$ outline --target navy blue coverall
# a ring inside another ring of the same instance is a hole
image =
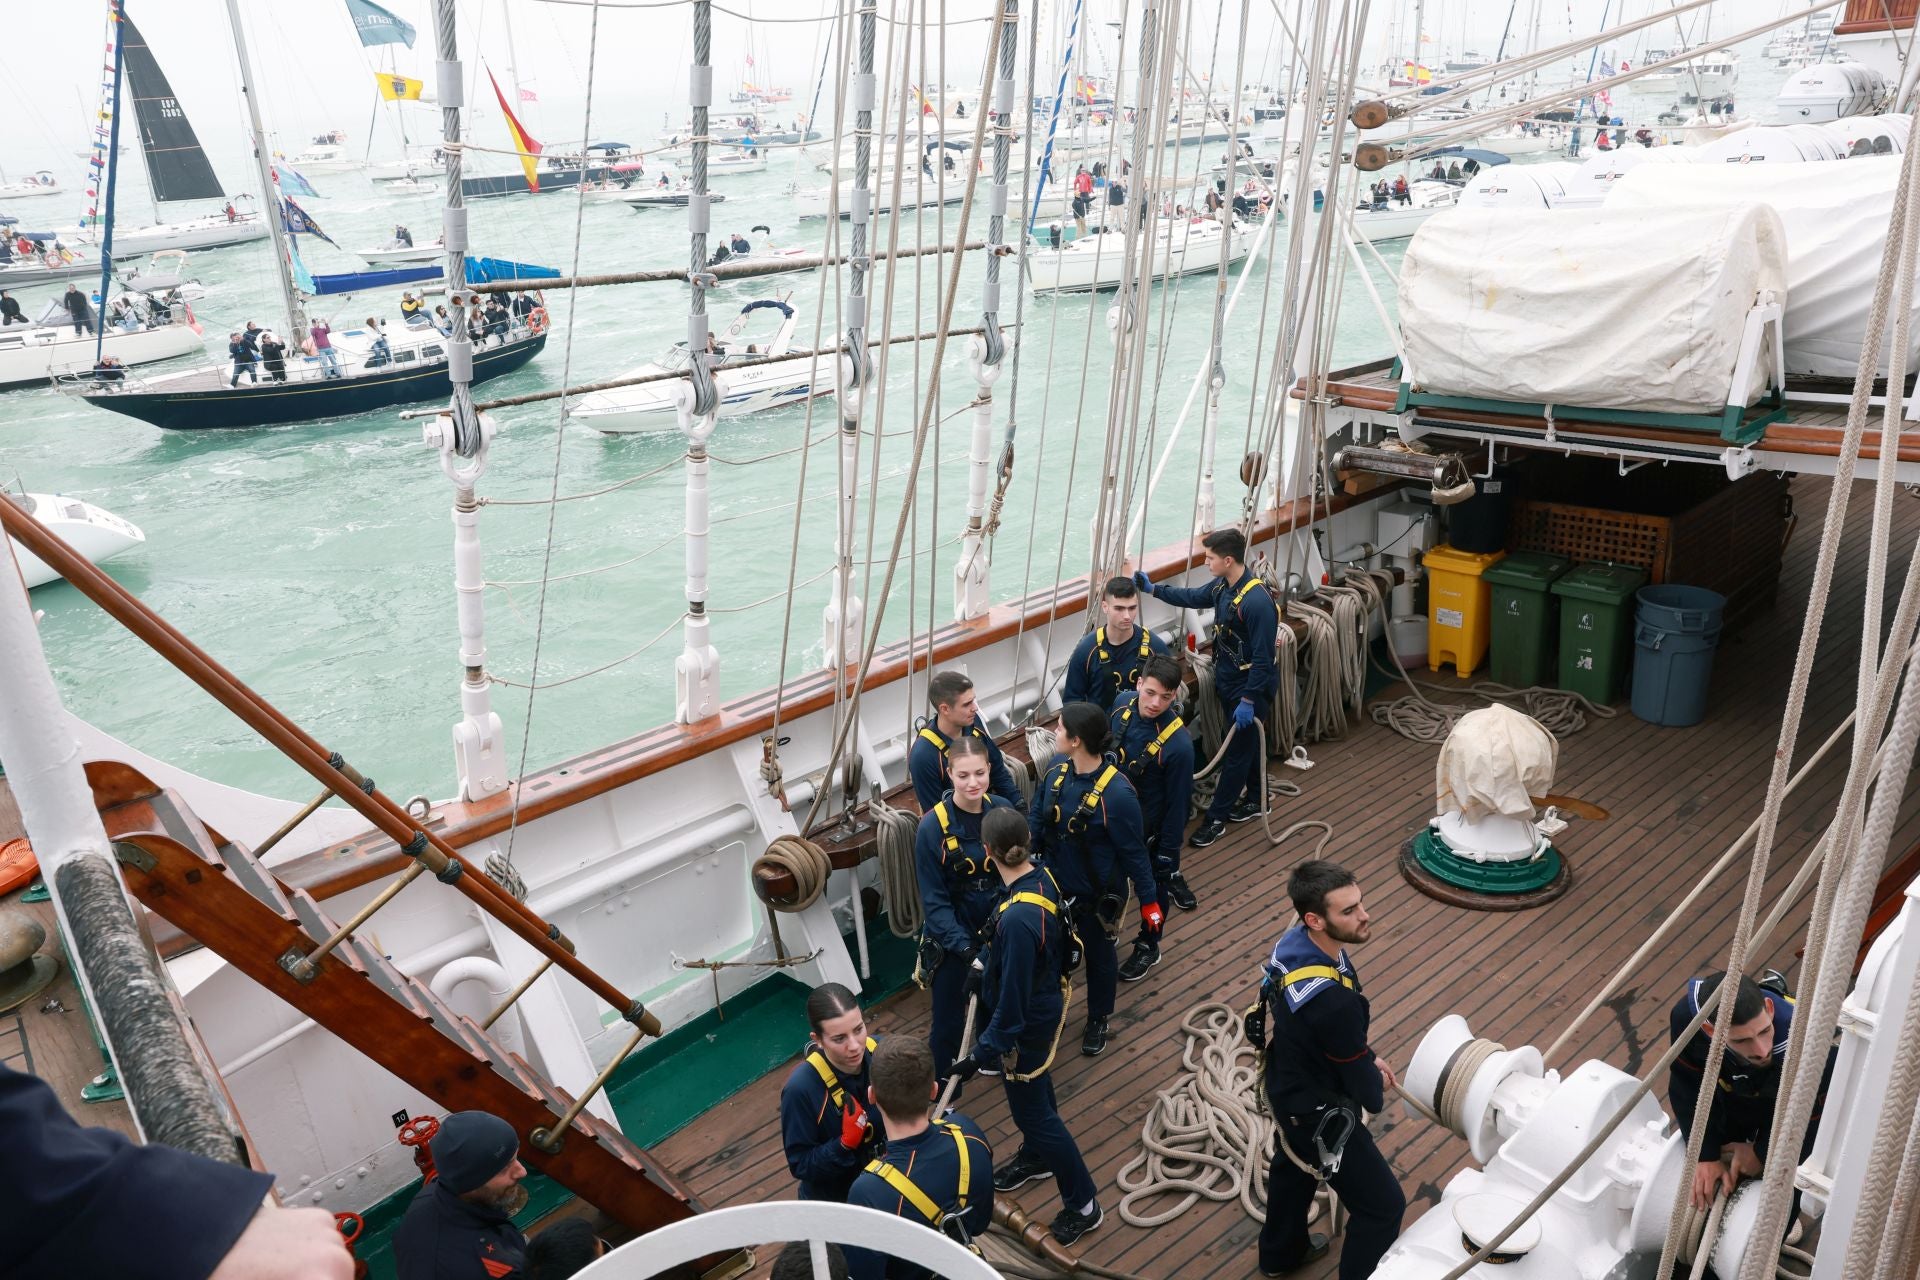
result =
[[[1142,627],[1137,626],[1125,644],[1109,643],[1105,627],[1096,628],[1081,639],[1070,657],[1065,670],[1062,693],[1062,704],[1078,701],[1092,702],[1104,711],[1111,709],[1119,696],[1134,689],[1141,667],[1148,656],[1168,653],[1167,644]]]
[[[800,1184],[798,1199],[844,1201],[849,1189],[872,1154],[885,1141],[879,1112],[868,1105],[868,1069],[877,1040],[869,1038],[859,1073],[843,1077],[817,1048],[811,1046],[783,1086],[780,1103],[783,1144],[790,1170]],[[849,1149],[841,1144],[842,1120],[850,1102],[857,1102],[873,1121],[867,1138],[858,1149]]]
[[[436,1179],[427,1183],[411,1202],[393,1237],[393,1252],[398,1280],[514,1280],[524,1274],[526,1239],[505,1211],[464,1200]]]
[[[929,723],[918,730],[908,756],[908,770],[920,808],[925,813],[952,787],[948,766],[949,742],[935,723]],[[993,738],[977,720],[964,731],[969,735],[983,739],[987,745],[990,762],[989,793],[1013,805],[1017,811],[1025,812],[1024,798],[1006,765],[1002,751]]]
[[[1173,703],[1158,717],[1149,719],[1137,708],[1138,693],[1128,691],[1115,702],[1110,715],[1111,745],[1135,790],[1142,810],[1143,830],[1158,902],[1164,919],[1171,909],[1168,888],[1171,877],[1179,872],[1184,831],[1192,796],[1195,755],[1192,739]],[[1138,940],[1144,944],[1157,944],[1158,934],[1149,932],[1144,923]]]
[[[846,1202],[926,1224],[965,1242],[985,1233],[990,1225],[994,1193],[992,1153],[981,1130],[966,1116],[952,1112],[918,1135],[890,1140],[884,1158],[870,1163],[853,1184]],[[872,1250],[850,1247],[845,1250],[851,1280],[925,1280],[933,1274],[926,1269]],[[902,1179],[943,1214],[958,1217],[958,1224],[935,1225],[895,1179]],[[962,1143],[965,1151],[966,1183],[961,1186]],[[960,1207],[964,1191],[965,1209]]]
[[[1140,806],[1134,788],[1118,765],[1105,761],[1088,773],[1075,772],[1068,757],[1056,757],[1042,777],[1028,818],[1034,854],[1052,869],[1063,892],[1071,900],[1074,919],[1086,951],[1089,1020],[1109,1017],[1114,1007],[1118,983],[1118,959],[1114,940],[1127,897],[1128,881],[1142,904],[1157,898],[1144,841]]]
[[[1235,732],[1219,771],[1219,782],[1206,814],[1209,821],[1223,821],[1231,808],[1245,796],[1250,804],[1261,804],[1266,771],[1265,720],[1276,690],[1275,646],[1279,617],[1273,600],[1250,570],[1243,567],[1240,577],[1232,583],[1218,578],[1203,586],[1154,585],[1152,592],[1156,599],[1180,608],[1212,609],[1214,692],[1230,725],[1237,705],[1244,699],[1249,700],[1257,720],[1254,730]]]
[[[915,837],[915,862],[924,919],[923,934],[937,943],[944,953],[931,981],[932,1021],[929,1038],[937,1076],[945,1078],[960,1050],[966,1008],[965,985],[969,965],[981,946],[981,936],[1002,894],[1000,877],[987,864],[980,833],[985,813],[1007,803],[989,792],[981,812],[973,815],[960,808],[949,791],[921,818]]]

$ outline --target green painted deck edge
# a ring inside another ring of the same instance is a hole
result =
[[[615,1074],[608,1091],[623,1131],[642,1148],[664,1140],[797,1054],[806,1036],[804,1005],[808,989],[782,971],[726,1001],[724,1018],[711,1009],[639,1051]],[[868,942],[873,977],[864,984],[863,1000],[870,1006],[909,985],[914,963],[915,940],[895,938],[882,919],[868,923]],[[357,1251],[377,1280],[393,1280],[395,1271],[390,1249],[391,1236],[420,1187],[417,1179],[368,1210]],[[524,1229],[572,1198],[563,1186],[537,1173],[529,1176],[530,1203],[515,1219]],[[849,952],[857,957],[857,949],[849,938]]]
[[[1540,858],[1525,861],[1477,863],[1454,854],[1436,831],[1429,826],[1414,837],[1412,847],[1414,857],[1421,867],[1443,881],[1471,891],[1493,895],[1532,892],[1551,884],[1561,873],[1562,857],[1551,845]]]

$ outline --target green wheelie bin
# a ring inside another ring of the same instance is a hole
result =
[[[1630,664],[1633,623],[1632,604],[1636,592],[1646,581],[1648,574],[1637,566],[1592,561],[1571,570],[1552,584],[1551,591],[1558,601],[1560,614],[1559,687],[1581,694],[1598,705],[1611,705],[1621,694]]]
[[[1544,553],[1516,552],[1487,568],[1480,576],[1491,585],[1490,656],[1490,679],[1517,689],[1545,684],[1554,674],[1554,645],[1559,613],[1550,591],[1553,584],[1572,567],[1569,559]]]

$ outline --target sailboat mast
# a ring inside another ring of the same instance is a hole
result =
[[[118,164],[115,155],[119,140],[122,85],[124,81],[124,40],[119,21],[123,7],[122,0],[112,0],[109,15],[113,53],[108,148],[108,163],[105,182],[99,189],[103,194],[100,251],[101,263],[99,303],[95,327],[96,345],[96,364],[103,359],[107,322],[107,301],[111,282],[114,205]]]
[[[262,192],[261,204],[274,244],[274,260],[286,310],[289,342],[296,345],[305,337],[309,326],[294,283],[284,217],[280,208],[243,26],[237,0],[227,0],[227,8],[237,56],[242,89],[253,143],[255,161]]]

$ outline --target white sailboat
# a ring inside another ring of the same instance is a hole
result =
[[[783,299],[759,299],[744,306],[724,334],[715,340],[713,366],[720,397],[718,415],[723,418],[805,403],[810,398],[834,393],[837,361],[810,355],[787,358],[797,325],[795,309]],[[683,379],[663,378],[658,381],[593,393],[569,409],[569,417],[607,433],[669,432],[678,430],[676,388]],[[682,341],[658,361],[639,366],[622,376],[634,377],[677,372],[688,367],[686,344]],[[778,317],[776,331],[765,343],[745,340],[749,325],[769,311]]]
[[[0,502],[11,502],[96,565],[145,542],[144,531],[125,519],[85,501],[56,494],[24,492],[17,495],[0,491]],[[60,580],[60,574],[10,537],[9,544],[25,584],[30,589]]]
[[[352,172],[363,167],[360,161],[353,156],[348,148],[344,131],[334,129],[315,136],[306,148],[291,157],[275,156],[303,172],[322,172],[335,173]]]
[[[1084,292],[1119,288],[1123,280],[1128,236],[1118,229],[1094,232],[1058,249],[1031,250],[1027,257],[1027,272],[1033,292]],[[1158,280],[1217,270],[1223,256],[1230,265],[1245,258],[1252,243],[1246,224],[1236,223],[1231,234],[1213,218],[1196,217],[1175,222],[1160,222],[1152,229],[1150,275]]]
[[[0,199],[15,200],[60,194],[61,189],[55,176],[49,171],[42,170],[26,178],[10,182],[0,181]]]
[[[104,325],[104,336],[76,331],[60,300],[50,299],[37,324],[0,326],[0,388],[48,384],[49,380],[92,370],[100,358],[110,357],[122,367],[151,363],[202,351],[201,328],[184,300],[168,293],[128,292],[123,294],[96,322]]]

